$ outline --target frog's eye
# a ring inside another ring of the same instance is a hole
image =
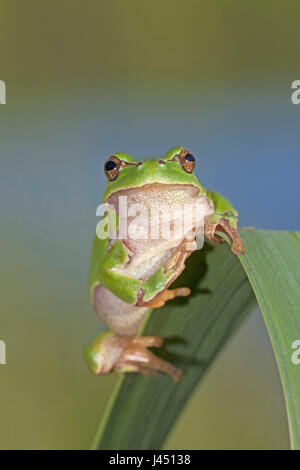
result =
[[[109,158],[104,165],[104,168],[105,174],[109,181],[113,181],[114,180],[118,177],[120,169],[122,165],[120,159],[114,156],[113,156]]]
[[[186,172],[191,173],[194,171],[196,160],[194,156],[188,151],[184,149],[184,150],[181,151],[179,155],[176,155],[172,160],[179,161],[182,167]]]

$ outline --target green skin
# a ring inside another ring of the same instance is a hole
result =
[[[183,151],[184,147],[176,147],[167,152],[164,156],[155,159],[143,161],[143,165],[137,166],[130,165],[124,166],[115,180],[108,181],[104,194],[103,202],[107,201],[110,196],[117,191],[135,188],[140,188],[151,183],[190,185],[195,187],[213,203],[214,213],[210,216],[209,223],[216,224],[220,221],[226,221],[231,228],[237,231],[238,221],[238,214],[229,201],[219,194],[204,188],[199,182],[194,173],[187,173],[177,161],[172,161],[173,157]],[[92,252],[89,285],[91,295],[94,286],[100,283],[111,291],[117,297],[130,304],[136,305],[141,287],[144,292],[144,301],[149,301],[165,289],[173,273],[172,269],[166,272],[162,267],[158,270],[146,281],[140,280],[122,273],[114,271],[115,268],[122,268],[128,260],[128,250],[121,240],[116,240],[108,251],[109,239],[102,240],[95,236]],[[97,371],[95,355],[99,350],[103,336],[103,332],[86,351],[86,358],[93,373]],[[135,163],[139,161],[124,153],[118,153],[114,156],[128,163]],[[161,160],[168,162],[164,165],[157,162]],[[213,240],[217,243],[222,242],[217,237]]]

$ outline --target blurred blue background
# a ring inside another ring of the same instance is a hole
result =
[[[197,156],[197,175],[204,186],[222,192],[239,209],[241,226],[275,229],[299,229],[299,141],[300,107],[291,103],[291,82],[300,78],[298,54],[300,3],[295,1],[210,2],[192,1],[139,2],[135,0],[81,0],[43,1],[2,0],[0,7],[0,78],[7,84],[7,105],[0,105],[1,199],[1,291],[0,338],[7,343],[7,365],[0,367],[0,448],[88,448],[114,382],[114,377],[92,377],[84,363],[82,349],[100,327],[89,303],[87,289],[90,247],[97,219],[94,213],[104,190],[103,162],[114,152],[123,151],[138,157],[160,155],[175,145],[184,145]],[[272,351],[260,314],[257,309],[242,326],[214,363],[201,385],[195,392],[166,443],[166,448],[288,448],[288,437],[283,395]]]

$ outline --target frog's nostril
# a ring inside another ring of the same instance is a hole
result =
[[[161,164],[165,165],[165,161],[161,160],[159,160],[159,164]]]

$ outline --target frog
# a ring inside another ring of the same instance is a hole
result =
[[[226,236],[230,243],[231,252],[241,257],[245,252],[238,228],[238,213],[229,201],[219,193],[205,188],[199,181],[195,173],[196,159],[193,153],[184,147],[174,147],[160,157],[139,159],[125,153],[115,153],[104,163],[104,171],[107,181],[102,202],[109,208],[102,217],[100,222],[106,226],[110,219],[112,228],[104,237],[95,234],[92,249],[89,283],[90,300],[97,315],[105,326],[85,350],[85,357],[90,370],[94,375],[105,375],[114,371],[118,374],[137,373],[146,375],[167,374],[177,383],[182,379],[182,372],[172,364],[155,354],[151,348],[161,348],[165,340],[159,335],[143,336],[140,332],[152,309],[160,309],[169,301],[177,297],[188,297],[191,292],[188,286],[172,288],[173,282],[177,279],[185,268],[186,259],[198,248],[196,240],[198,224],[194,216],[190,218],[190,224],[175,237],[163,237],[160,233],[154,237],[136,237],[125,231],[120,237],[122,209],[120,201],[125,198],[129,212],[137,204],[148,209],[155,206],[167,213],[174,203],[179,208],[202,206],[202,226],[203,238],[211,244],[219,245],[225,242]],[[130,221],[143,228],[147,226],[146,235],[155,225],[144,216],[139,218],[133,210]],[[176,211],[169,218],[174,225],[176,218]]]

